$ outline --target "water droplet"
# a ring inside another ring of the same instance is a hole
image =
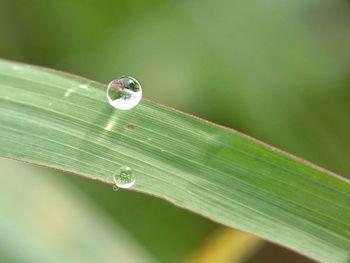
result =
[[[114,176],[114,182],[117,187],[126,189],[130,188],[134,185],[135,181],[135,179],[133,175],[132,174],[132,170],[130,167],[126,166],[122,166],[117,172]]]
[[[123,76],[119,78],[110,82],[107,89],[107,97],[110,104],[115,108],[122,110],[127,110],[132,108],[136,106],[140,101],[142,97],[142,89],[140,84],[135,78],[128,76]]]

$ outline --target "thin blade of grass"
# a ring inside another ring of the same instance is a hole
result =
[[[113,184],[113,175],[123,165],[129,166],[137,179],[133,189],[157,196],[222,224],[246,231],[293,249],[315,259],[333,263],[349,261],[350,239],[350,185],[346,179],[283,152],[237,132],[144,100],[134,109],[127,111],[119,111],[112,108],[106,100],[105,85],[78,77],[42,68],[5,61],[0,61],[0,155],[7,157],[47,166]]]

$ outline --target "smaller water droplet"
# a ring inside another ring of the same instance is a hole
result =
[[[123,76],[110,82],[107,89],[107,98],[111,106],[118,109],[123,110],[128,110],[136,106],[140,101],[142,97],[142,89],[140,84],[135,78],[128,76]]]
[[[152,138],[148,137],[147,139],[148,141],[152,141]]]
[[[132,169],[130,167],[126,166],[122,166],[116,173],[114,176],[114,182],[117,187],[126,189],[130,188],[134,185],[135,181],[135,179],[132,173]]]

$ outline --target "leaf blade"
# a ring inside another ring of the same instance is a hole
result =
[[[226,225],[247,231],[294,249],[316,259],[334,262],[345,262],[349,259],[350,237],[350,187],[346,179],[310,164],[242,134],[145,100],[132,111],[116,111],[109,106],[106,98],[104,85],[81,78],[36,67],[0,61],[0,92],[1,96],[0,113],[0,155],[44,165],[80,174],[109,183],[113,183],[112,175],[122,165],[131,166],[137,178],[135,190],[152,194]]]

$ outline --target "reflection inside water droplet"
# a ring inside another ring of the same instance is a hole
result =
[[[135,78],[128,76],[123,76],[109,83],[107,90],[107,97],[110,104],[115,108],[122,110],[127,110],[132,108],[136,106],[140,101],[142,97],[142,89],[140,84]]]
[[[116,173],[114,176],[114,182],[117,187],[126,189],[130,188],[134,185],[135,181],[135,179],[132,173],[132,169],[130,167],[126,166],[122,166]]]

